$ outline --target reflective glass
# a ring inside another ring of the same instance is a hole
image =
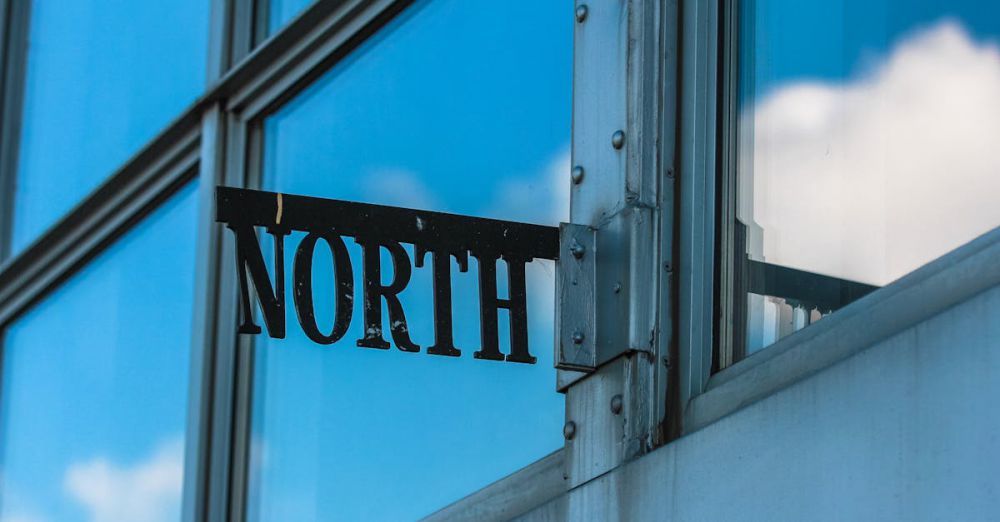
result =
[[[202,0],[73,0],[32,0],[31,5],[24,104],[14,208],[13,252],[21,251],[60,218],[173,119],[202,92],[205,83],[208,16],[209,2]]]
[[[289,309],[286,340],[256,336],[249,520],[407,520],[426,515],[562,447],[563,397],[555,391],[553,361],[554,265],[540,260],[527,265],[529,346],[537,365],[477,360],[471,354],[481,347],[476,261],[462,274],[452,259],[453,311],[456,344],[462,351],[460,358],[426,354],[434,339],[430,264],[415,268],[401,298],[417,353],[356,347],[355,340],[362,338],[361,299],[355,299],[353,321],[344,339],[325,347],[308,341]],[[510,2],[489,4],[459,0],[419,2],[264,123],[264,187],[268,190],[553,225],[568,218],[573,5],[566,2]],[[330,251],[321,244],[313,258],[314,296],[334,296]],[[360,248],[348,238],[356,289],[361,288]],[[316,302],[320,324],[332,325],[333,301]],[[294,234],[285,239],[286,269],[303,234]],[[500,315],[501,351],[509,351],[506,313]],[[499,263],[500,296],[506,296],[504,262]],[[388,260],[383,257],[383,283],[393,278]]]
[[[821,2],[786,0],[751,0],[743,3],[740,36],[739,218],[750,266],[743,287],[748,291],[746,352],[753,352],[818,319],[872,289],[887,284],[1000,224],[1000,208],[994,197],[1000,190],[1000,155],[995,154],[1000,132],[1000,3],[975,0],[840,0]]]
[[[179,520],[191,334],[196,200],[194,188],[189,186],[37,305],[8,325],[4,333],[0,406],[0,521],[46,521],[163,522]]]

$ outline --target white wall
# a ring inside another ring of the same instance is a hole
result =
[[[930,318],[603,477],[593,481],[528,514],[527,519],[719,521],[880,520],[1000,520],[1000,287],[994,287]]]

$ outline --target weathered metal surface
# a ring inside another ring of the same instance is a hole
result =
[[[590,371],[622,354],[635,351],[654,352],[657,299],[656,246],[650,243],[657,226],[652,209],[627,206],[596,229],[579,225],[563,225],[561,250],[568,252],[579,251],[581,255],[564,256],[560,259],[557,283],[557,367],[566,370]]]
[[[626,59],[628,38],[627,1],[587,1],[577,2],[578,21],[575,25],[574,40],[573,127],[573,165],[581,167],[588,175],[583,182],[572,186],[571,199],[571,222],[596,226],[625,204],[625,156],[628,146],[623,139],[621,149],[612,146],[612,134],[626,127]],[[584,13],[583,19],[579,16],[581,7]]]
[[[577,302],[567,291],[560,292],[557,358],[562,367],[590,373],[559,374],[557,386],[567,394],[567,421],[576,422],[575,436],[566,442],[567,472],[571,485],[579,486],[662,443],[667,407],[668,354],[671,347],[672,307],[664,307],[663,282],[671,277],[660,270],[672,264],[674,242],[660,239],[674,230],[672,217],[677,208],[670,193],[662,200],[663,166],[673,167],[675,77],[677,47],[669,43],[676,33],[662,33],[676,6],[659,0],[627,0],[591,3],[575,34],[573,165],[581,168],[571,189],[571,221],[595,228],[593,284],[587,277],[589,301]],[[571,285],[578,273],[559,274],[560,285]],[[573,336],[579,341],[580,351],[574,352]],[[567,258],[561,265],[575,268]],[[554,503],[553,514],[563,509]]]
[[[653,352],[655,338],[658,276],[656,264],[656,225],[653,209],[627,206],[602,225],[597,232],[597,268],[595,295],[596,319],[596,365],[601,365],[624,353],[636,351]]]
[[[566,421],[576,423],[575,435],[565,443],[566,473],[569,487],[573,488],[607,472],[616,467],[623,461],[625,432],[625,421],[623,417],[612,412],[609,405],[614,397],[623,393],[625,389],[626,359],[619,358],[578,382],[568,389],[566,404]]]
[[[556,390],[559,392],[564,393],[567,388],[579,380],[585,377],[588,373],[581,371],[567,370],[557,369]]]
[[[597,250],[596,245],[596,231],[590,227],[581,225],[561,224],[560,250],[574,255],[564,255],[557,261],[556,302],[556,367],[565,370],[592,371],[597,366],[596,339],[596,302],[595,298]]]

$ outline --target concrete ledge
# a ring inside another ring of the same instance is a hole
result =
[[[685,411],[684,434],[696,431],[731,413],[855,354],[984,291],[1000,284],[1000,228],[997,228],[888,285],[868,295],[815,324],[791,335],[713,376],[708,383],[708,390],[691,401]]]
[[[566,491],[566,482],[564,476],[564,452],[560,449],[514,473],[422,519],[429,522],[437,522],[475,520],[481,522],[510,520],[529,512],[563,495]]]
[[[993,521],[1000,510],[1000,484],[995,477],[996,462],[1000,462],[1000,418],[995,401],[1000,391],[1000,285],[995,285],[914,325],[697,430],[567,492],[521,517],[521,522],[549,522],[570,520],[635,521],[799,521],[837,522],[846,520]],[[763,367],[781,367],[793,349],[711,390],[707,395],[732,387]],[[803,356],[802,365],[823,357],[814,351]],[[961,263],[950,268],[964,274],[969,265]],[[811,344],[816,350],[837,344]],[[843,322],[840,328],[851,328],[855,323]]]

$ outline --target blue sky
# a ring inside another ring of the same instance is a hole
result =
[[[205,84],[209,1],[197,0],[73,0],[33,0],[30,19],[25,102],[14,212],[13,250],[22,250],[76,204],[201,94]]]
[[[572,10],[570,2],[484,2],[439,0],[418,3],[364,47],[265,121],[264,189],[549,224],[565,220],[571,114]],[[466,275],[453,270],[456,333],[461,359],[358,348],[360,309],[343,341],[323,348],[306,340],[289,308],[287,340],[258,339],[250,513],[256,520],[405,519],[426,514],[562,446],[563,407],[552,368],[552,263],[533,263],[528,272],[531,351],[540,361],[532,366],[473,360],[479,342],[475,262]],[[6,330],[0,415],[0,522],[111,521],[151,518],[150,508],[170,520],[179,499],[177,458],[185,420],[195,217],[194,188],[186,189]],[[32,29],[42,35],[29,70],[28,119],[19,184],[15,244],[19,249],[73,205],[195,97],[203,87],[206,3],[186,0],[163,6],[109,0],[117,9],[50,9],[55,3],[41,2]],[[995,39],[1000,30],[995,4],[977,1],[941,2],[808,2],[757,0],[762,38],[755,85],[761,95],[807,80],[844,85],[878,66],[905,35],[948,18],[956,20],[978,41]],[[418,268],[403,299],[414,340],[426,350],[432,339],[430,269]],[[318,248],[314,266],[319,324],[330,318],[328,252]],[[306,2],[274,6],[286,21]],[[287,271],[301,234],[287,238]],[[349,241],[356,277],[360,277],[358,249]],[[140,497],[134,484],[149,484]]]
[[[419,3],[378,37],[267,120],[265,127],[265,189],[550,224],[567,219],[572,57],[572,11],[561,2],[494,4],[487,14],[479,3],[457,0]],[[354,347],[361,330],[360,298],[348,336],[335,345],[320,348],[306,339],[294,322],[286,341],[266,340],[257,348],[255,431],[251,520],[273,520],[284,514],[298,520],[345,519],[400,520],[425,515],[561,447],[562,396],[556,393],[552,356],[552,263],[535,262],[529,269],[530,346],[539,363],[533,366],[473,360],[471,353],[480,347],[475,265],[465,275],[453,268],[456,343],[464,352],[460,359]],[[414,341],[425,349],[433,340],[430,269],[418,268],[402,298]],[[331,295],[330,253],[318,248],[314,270],[317,295]],[[360,276],[359,249],[349,240],[357,280]],[[288,238],[286,267],[301,235]],[[317,314],[328,322],[334,313],[328,302]],[[504,330],[500,345],[506,350],[507,336]]]
[[[747,244],[751,256],[768,262],[881,286],[889,283],[1000,224],[1000,211],[990,195],[1000,190],[1000,161],[995,160],[995,145],[1000,133],[1000,46],[1000,23],[996,1],[884,1],[796,2],[788,0],[756,0],[745,5],[756,9],[756,17],[743,19],[744,36],[755,35],[754,59],[743,67],[740,220],[753,224]],[[780,321],[774,304],[751,297],[750,351],[774,342]]]
[[[849,0],[827,1],[775,0],[754,0],[744,3],[745,9],[753,9],[756,13],[753,19],[759,33],[755,71],[758,95],[766,95],[772,87],[792,81],[806,79],[843,80],[881,62],[891,45],[907,34],[948,18],[958,21],[977,39],[996,39],[1000,30],[1000,20],[995,2],[979,0],[958,0],[946,2],[939,0]]]
[[[193,291],[196,202],[194,186],[189,186],[6,330],[4,339],[3,392],[0,396],[0,464],[2,468],[0,520],[49,522],[98,520],[98,514],[110,511],[113,516],[101,520],[125,520],[162,510],[175,513],[181,479],[169,462],[142,464],[162,450],[180,458],[186,414]],[[126,495],[147,503],[152,511],[120,505]],[[111,491],[101,491],[102,487],[117,486]]]

